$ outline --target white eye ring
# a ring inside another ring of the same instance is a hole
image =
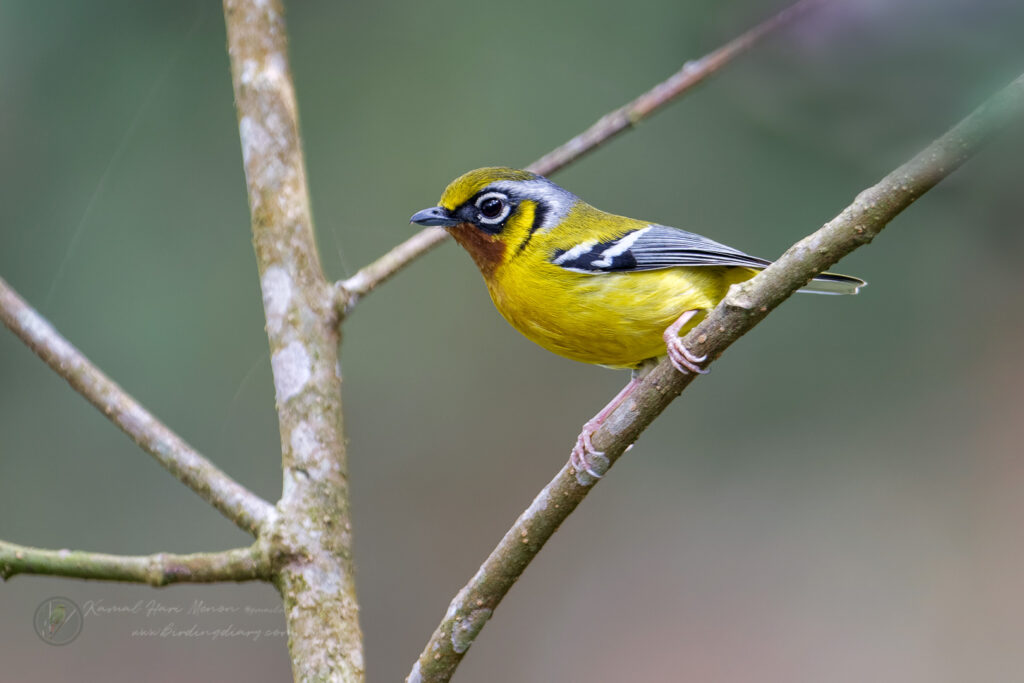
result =
[[[483,203],[489,199],[499,199],[502,203],[502,209],[501,213],[494,217],[490,217],[484,216],[482,211],[479,219],[481,223],[490,224],[498,224],[505,220],[508,216],[511,210],[511,205],[506,194],[499,192],[489,192],[480,196],[475,202],[475,206],[480,209]]]

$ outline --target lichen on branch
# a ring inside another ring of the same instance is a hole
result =
[[[284,601],[295,680],[363,681],[364,666],[355,587],[345,440],[343,422],[334,288],[323,277],[314,233],[293,81],[289,64],[283,6],[279,0],[223,0],[230,62],[251,217],[251,225],[266,317],[282,453],[283,491],[274,522],[265,539],[282,559],[275,567],[274,581]]]

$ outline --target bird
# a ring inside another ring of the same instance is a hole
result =
[[[682,229],[603,212],[546,178],[529,171],[503,167],[485,167],[461,175],[446,187],[437,206],[418,211],[409,219],[412,224],[443,227],[470,255],[481,273],[495,307],[510,324],[530,340],[552,352],[577,361],[631,371],[631,379],[619,394],[583,427],[569,458],[578,478],[583,471],[597,480],[607,468],[607,458],[593,446],[592,436],[614,410],[629,397],[659,358],[668,357],[678,372],[704,374],[706,357],[697,355],[683,345],[682,337],[724,298],[730,286],[747,280],[772,263]],[[799,291],[833,294],[856,294],[867,282],[847,275],[821,273]]]
[[[66,612],[66,605],[60,603],[50,604],[50,612],[48,622],[48,635],[53,636],[65,622],[67,617]]]

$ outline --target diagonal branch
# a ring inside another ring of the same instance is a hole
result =
[[[31,547],[0,541],[0,578],[6,580],[17,574],[45,575],[94,580],[144,583],[157,587],[177,583],[206,583],[230,581],[239,582],[270,579],[270,563],[257,545],[217,552],[181,555],[164,553],[142,556],[127,556],[67,550],[50,550]]]
[[[733,287],[723,301],[683,339],[686,346],[713,359],[765,317],[772,310],[815,276],[855,249],[871,241],[895,216],[962,164],[999,130],[1024,115],[1024,76],[1020,77],[923,151],[861,194],[837,217],[790,248],[779,260],[749,281]],[[411,683],[448,681],[458,664],[505,594],[555,531],[590,491],[596,480],[565,465],[522,514],[467,585],[456,596],[407,679]],[[693,381],[695,374],[680,374],[665,360],[646,377],[634,394],[611,414],[593,437],[594,448],[604,452],[610,467],[650,423]]]
[[[0,317],[6,326],[56,372],[173,475],[243,529],[255,535],[273,511],[269,504],[230,477],[199,453],[145,409],[63,337],[36,311],[23,300],[6,281],[0,278]]]
[[[586,130],[530,165],[528,169],[541,175],[549,175],[561,169],[619,134],[632,128],[655,112],[677,99],[756,45],[759,41],[775,31],[791,23],[808,11],[823,4],[826,0],[800,0],[710,53],[696,60],[686,62],[676,73],[624,106],[605,115]]]
[[[448,233],[442,228],[424,228],[360,270],[353,276],[335,284],[336,305],[339,313],[339,318],[344,318],[362,298],[416,259],[448,239]]]
[[[676,73],[627,104],[603,116],[586,130],[526,167],[530,171],[547,176],[559,170],[623,132],[627,131],[666,105],[676,100],[758,43],[762,39],[828,0],[801,0],[700,59],[686,62]],[[449,235],[443,229],[425,228],[352,276],[335,284],[335,304],[342,317],[352,310],[358,301],[410,263],[447,239]]]

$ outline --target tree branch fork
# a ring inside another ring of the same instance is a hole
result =
[[[527,166],[526,170],[545,176],[553,174],[621,134],[632,129],[656,112],[685,95],[771,34],[781,29],[824,4],[828,0],[799,0],[793,4],[765,20],[713,51],[697,59],[686,62],[672,75],[621,107],[604,115],[587,129]],[[424,228],[352,276],[335,283],[335,305],[341,322],[363,298],[410,263],[448,239],[448,233],[440,228]]]
[[[251,546],[209,553],[130,556],[33,548],[0,540],[0,579],[26,573],[163,585],[186,582],[272,580],[299,617],[289,623],[296,678],[342,671],[344,680],[362,680],[361,640],[351,579],[350,530],[336,359],[337,325],[370,292],[448,236],[440,229],[422,231],[347,279],[331,284],[323,278],[313,236],[293,91],[285,55],[284,30],[279,1],[224,0],[258,260],[274,365],[285,469],[285,493],[275,507],[236,482],[160,422],[90,362],[0,278],[0,318],[27,345],[167,470],[257,540]],[[683,339],[687,347],[713,360],[801,286],[854,249],[871,241],[897,214],[968,159],[992,134],[1024,111],[1024,77],[1020,78],[924,151],[860,195],[840,215],[789,249],[778,261],[751,280],[733,287],[723,302]],[[597,480],[566,465],[532,502],[454,601],[408,677],[413,682],[447,681],[507,591],[553,533],[592,488]],[[686,64],[678,73],[529,167],[548,175],[674,100],[771,31],[820,0],[803,1],[699,61]],[[633,395],[612,413],[592,438],[611,466],[656,417],[693,379],[664,362],[650,372]],[[335,627],[318,636],[324,606],[331,606]],[[277,136],[258,135],[268,119],[283,127]],[[314,585],[326,572],[337,572],[341,582]],[[302,344],[306,357],[288,351]],[[290,392],[297,373],[304,379]]]
[[[432,227],[421,231],[347,279],[330,284],[323,278],[313,236],[297,117],[297,107],[288,64],[282,9],[278,1],[224,0],[244,162],[282,427],[282,450],[285,463],[285,494],[275,507],[238,483],[156,418],[65,339],[5,281],[0,278],[0,319],[37,355],[174,476],[245,531],[256,537],[263,553],[248,556],[249,566],[231,562],[240,550],[228,550],[220,563],[210,555],[124,556],[121,568],[117,556],[64,550],[45,550],[1,542],[2,578],[21,573],[42,573],[81,578],[154,583],[201,581],[216,575],[232,581],[230,572],[238,570],[239,581],[266,577],[295,561],[314,556],[319,549],[306,542],[317,535],[303,534],[301,525],[289,529],[284,520],[311,515],[308,493],[339,513],[342,535],[349,536],[343,464],[333,460],[340,451],[338,426],[316,419],[313,408],[332,404],[337,379],[329,358],[336,357],[337,327],[359,301],[414,260],[447,239],[447,232]],[[677,72],[624,106],[599,118],[591,127],[527,167],[540,174],[552,174],[681,97],[764,38],[826,0],[801,0],[702,58],[686,62]],[[328,362],[318,363],[319,381],[311,382],[309,340]],[[161,567],[195,567],[196,571],[165,572]],[[332,410],[340,425],[339,401]],[[218,565],[219,575],[207,570]]]

